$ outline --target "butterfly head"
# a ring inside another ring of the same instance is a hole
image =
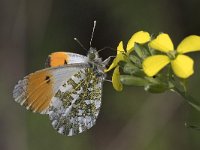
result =
[[[89,61],[93,62],[97,62],[101,61],[101,57],[100,59],[98,52],[95,48],[91,47],[90,48],[88,52],[88,55],[87,55],[89,59]]]

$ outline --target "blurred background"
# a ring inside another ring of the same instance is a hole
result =
[[[133,33],[139,30],[144,30],[156,34],[160,32],[168,32],[176,45],[186,36],[192,34],[200,35],[200,23],[199,0],[156,0],[152,1],[140,0],[74,0],[70,1],[64,0],[0,0],[0,150],[51,150],[55,149],[62,150],[167,150],[200,150],[200,132],[192,129],[187,128],[183,125],[188,118],[192,122],[200,124],[200,113],[192,110],[184,103],[184,99],[173,93],[169,92],[162,94],[151,94],[144,92],[143,88],[125,87],[122,93],[114,91],[110,83],[105,82],[103,90],[103,102],[100,114],[96,124],[93,128],[88,131],[76,136],[68,137],[58,134],[51,126],[48,116],[44,116],[27,111],[13,100],[12,95],[12,91],[15,84],[27,74],[43,68],[45,60],[50,52],[61,51],[67,51],[74,52],[86,55],[86,52],[72,39],[75,37],[79,39],[87,49],[89,47],[89,43],[94,20],[98,20],[92,45],[98,49],[108,46],[115,48],[121,39],[126,43]],[[199,91],[200,85],[200,53],[188,54],[195,59],[195,73],[189,80],[190,91],[196,98],[200,100],[200,95]],[[104,59],[111,55],[115,55],[114,51],[107,49],[100,54]],[[109,73],[108,78],[112,77]]]

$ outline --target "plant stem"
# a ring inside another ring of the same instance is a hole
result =
[[[199,111],[200,111],[200,103],[198,101],[185,91],[183,91],[176,87],[173,88],[173,89],[182,96],[184,97],[184,98],[188,103],[189,104],[194,108]]]

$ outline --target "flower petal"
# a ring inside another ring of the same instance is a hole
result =
[[[116,91],[122,91],[123,87],[122,82],[121,84],[120,77],[119,66],[117,66],[114,70],[112,78],[112,82],[113,86]]]
[[[144,72],[149,76],[153,76],[157,74],[163,67],[167,65],[170,61],[169,57],[165,55],[156,55],[148,57],[143,61],[143,64],[142,64]]]
[[[150,40],[150,36],[148,32],[140,31],[138,32],[136,32],[136,33],[132,35],[131,39],[128,41],[127,48],[126,49],[129,54],[132,50],[133,50],[134,46],[135,43],[139,43],[142,44],[148,42]]]
[[[119,61],[124,60],[124,56],[123,53],[125,53],[123,46],[123,42],[121,41],[118,46],[117,49],[117,55],[115,59],[114,59],[112,63],[109,67],[109,68],[104,70],[104,72],[107,72],[111,70],[117,66],[119,62]]]
[[[123,41],[120,41],[120,42],[117,48],[117,54],[125,52],[125,51],[123,47]]]
[[[119,61],[117,60],[120,60],[116,57],[113,61],[111,65],[110,64],[109,68],[104,70],[104,72],[108,72],[117,66]]]
[[[185,55],[181,55],[181,54],[177,56],[175,60],[171,61],[172,68],[174,72],[178,77],[183,78],[187,78],[193,74],[194,73],[193,68],[193,64],[194,64],[193,60],[189,57]]]
[[[149,44],[150,47],[154,49],[159,50],[159,51],[167,53],[167,52],[175,50],[174,49],[174,47],[172,42],[168,34],[162,33],[155,38],[157,39],[152,40]]]
[[[196,51],[200,51],[200,36],[194,35],[193,35],[186,37],[178,46],[177,51],[180,53],[184,53]]]

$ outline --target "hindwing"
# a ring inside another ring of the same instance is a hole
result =
[[[75,135],[84,131],[92,127],[95,123],[98,116],[101,104],[102,86],[103,80],[104,80],[102,76],[97,76],[93,69],[91,68],[84,68],[79,71],[75,74],[62,85],[52,99],[49,110],[49,115],[51,122],[52,120],[52,125],[59,133],[70,136]]]

